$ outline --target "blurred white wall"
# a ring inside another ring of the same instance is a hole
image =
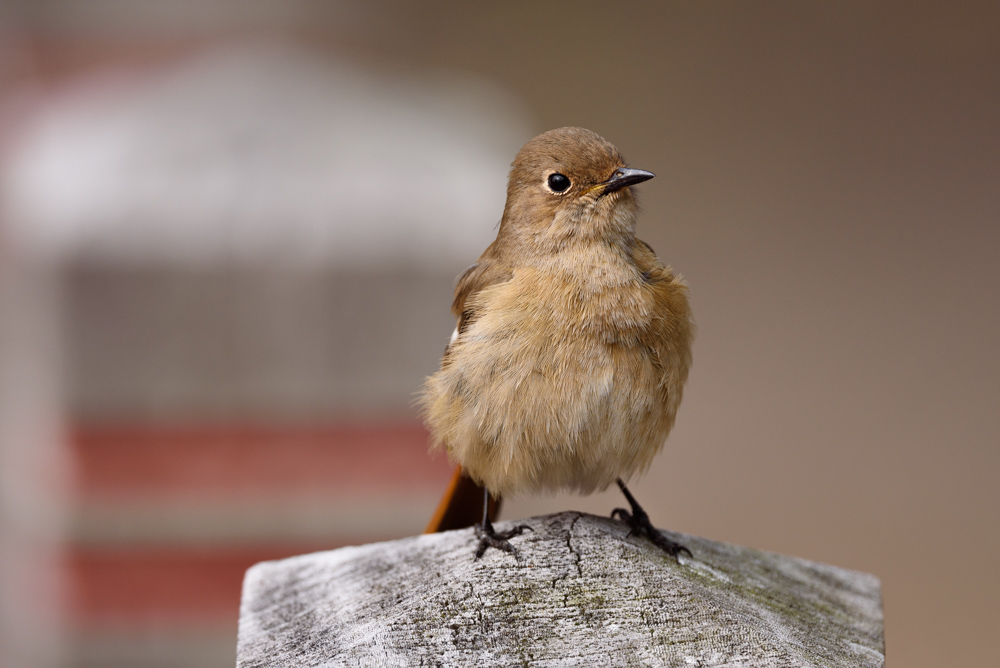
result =
[[[19,129],[3,171],[4,218],[11,243],[26,254],[62,257],[82,256],[131,261],[198,261],[327,262],[364,268],[375,262],[437,268],[441,262],[473,259],[489,242],[504,201],[503,184],[511,157],[530,132],[525,111],[507,94],[486,82],[441,71],[377,71],[287,43],[236,46],[200,52],[179,63],[157,69],[124,67],[94,74],[34,101],[38,111]]]

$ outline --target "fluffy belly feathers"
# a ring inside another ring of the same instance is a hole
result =
[[[451,345],[441,370],[427,380],[421,401],[436,445],[444,445],[451,459],[462,465],[466,473],[495,493],[510,495],[542,489],[573,489],[587,494],[647,468],[671,429],[681,390],[669,361],[641,342],[657,320],[641,296],[615,305],[603,304],[595,296],[593,311],[558,294],[540,295],[530,287],[539,283],[523,276],[483,291],[477,298],[478,317]]]

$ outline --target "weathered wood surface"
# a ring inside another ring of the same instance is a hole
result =
[[[617,521],[571,512],[525,520],[535,530],[513,539],[522,559],[491,549],[480,561],[472,561],[476,542],[471,529],[335,550],[255,565],[245,576],[239,626],[237,668],[309,666],[662,666],[875,667],[884,665],[883,623],[879,579],[867,574],[679,534],[669,534],[692,549],[694,559],[682,556],[679,565]]]

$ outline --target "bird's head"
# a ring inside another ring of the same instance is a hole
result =
[[[651,172],[629,168],[615,146],[594,132],[582,128],[566,127],[545,132],[530,141],[517,153],[509,177],[507,199],[501,231],[520,237],[530,236],[537,242],[547,240],[557,243],[573,238],[605,238],[618,235],[630,235],[635,231],[636,203],[630,187],[654,177]]]

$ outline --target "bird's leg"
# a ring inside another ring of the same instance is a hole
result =
[[[629,535],[644,534],[655,544],[676,559],[681,552],[686,553],[689,557],[693,556],[688,548],[667,538],[660,532],[653,527],[646,512],[638,503],[621,479],[617,479],[617,484],[630,504],[631,512],[621,508],[614,509],[611,516],[622,520],[631,527]]]
[[[482,524],[476,527],[476,532],[479,537],[479,543],[475,555],[475,560],[479,559],[490,546],[510,553],[519,558],[518,553],[508,540],[513,537],[521,534],[525,530],[532,530],[528,525],[518,525],[509,530],[502,532],[496,532],[489,517],[489,491],[484,487],[483,512]]]

